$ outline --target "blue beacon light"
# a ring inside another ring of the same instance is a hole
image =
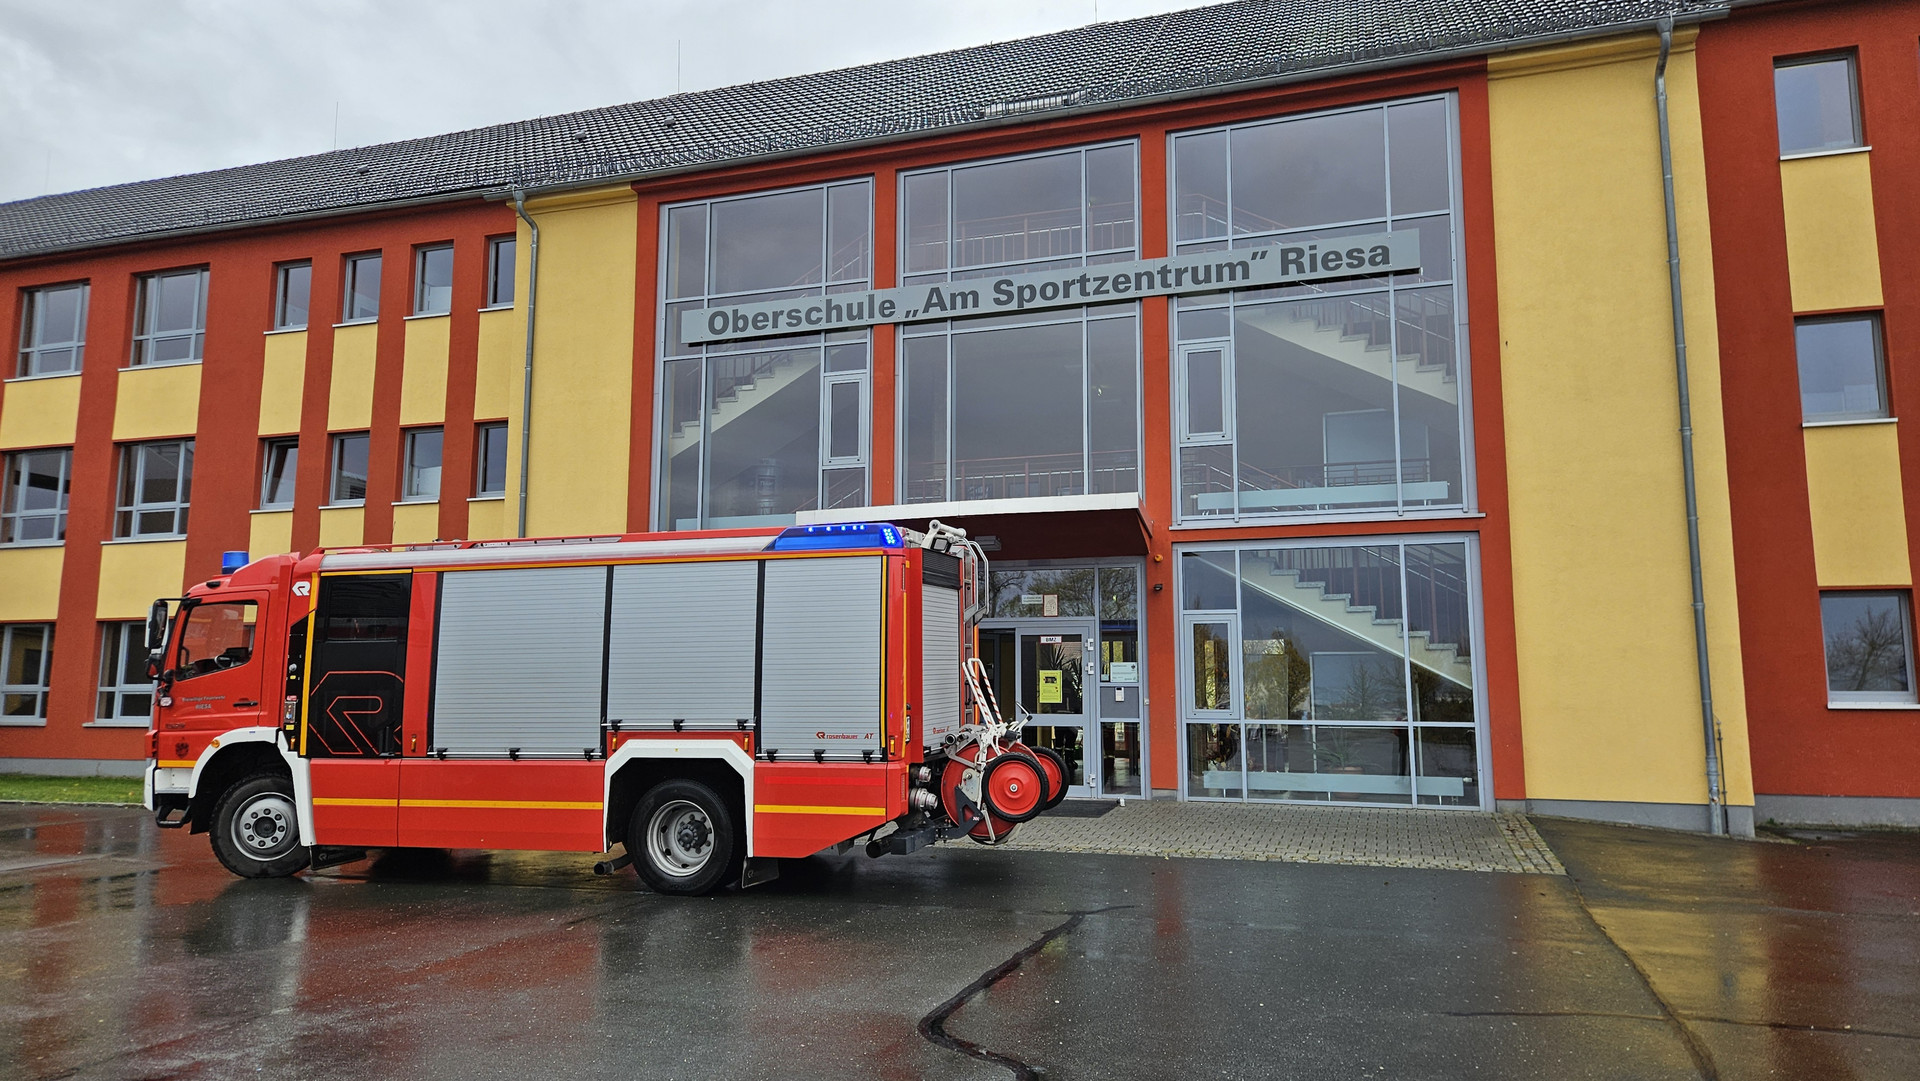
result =
[[[221,556],[221,574],[229,575],[245,567],[250,561],[249,554],[245,551],[224,551]]]
[[[872,548],[904,548],[904,540],[898,527],[887,523],[834,523],[791,527],[778,535],[768,546],[767,551],[844,550]]]

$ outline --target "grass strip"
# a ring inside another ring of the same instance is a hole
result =
[[[0,774],[0,801],[19,801],[43,803],[93,803],[140,804],[143,797],[143,782],[141,778],[91,776],[78,777],[19,774]]]

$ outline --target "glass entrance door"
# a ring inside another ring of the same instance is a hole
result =
[[[1003,709],[1018,703],[1028,718],[1021,740],[1031,746],[1050,748],[1060,754],[1068,766],[1069,797],[1090,797],[1099,787],[1097,756],[1089,756],[1092,685],[1096,678],[1092,647],[1094,632],[1092,625],[1050,618],[1043,624],[1024,622],[980,629],[981,651]]]

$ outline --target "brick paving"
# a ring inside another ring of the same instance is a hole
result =
[[[1516,873],[1565,874],[1564,868],[1528,820],[1517,814],[1438,810],[1131,800],[1097,819],[1044,815],[1023,825],[1006,847],[1025,850],[1312,863]]]

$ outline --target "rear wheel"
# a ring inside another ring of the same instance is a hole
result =
[[[647,792],[634,810],[627,833],[626,848],[640,876],[656,892],[679,895],[698,895],[712,892],[736,875],[742,853],[734,814],[726,801],[701,782],[681,779],[663,782]]]
[[[290,778],[274,774],[256,774],[230,787],[215,805],[210,839],[218,860],[236,875],[251,878],[272,878],[289,876],[308,866],[311,855],[300,838]]]

